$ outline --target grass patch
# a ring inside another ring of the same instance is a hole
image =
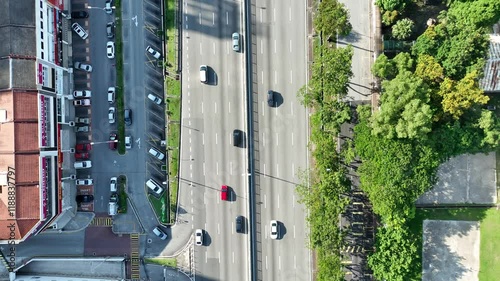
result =
[[[155,264],[167,266],[175,268],[177,267],[177,262],[176,258],[144,258],[145,262],[149,264]]]
[[[115,3],[115,40],[116,76],[116,93],[115,93],[117,113],[118,141],[118,152],[121,156],[125,154],[125,145],[124,140],[125,134],[124,111],[124,92],[123,69],[123,53],[122,30],[121,1],[121,0],[116,0]]]
[[[118,189],[119,195],[118,193],[119,199],[119,212],[122,213],[126,213],[127,211],[127,198],[126,189],[127,179],[124,175],[120,175],[117,180],[118,182]]]
[[[500,211],[495,208],[455,208],[451,209],[417,209],[416,216],[409,224],[411,231],[416,235],[418,250],[419,260],[422,261],[422,246],[423,220],[427,219],[440,220],[453,220],[476,221],[480,221],[480,265],[479,280],[496,280],[500,273],[500,267],[496,266],[500,263],[500,231]],[[414,276],[422,277],[422,263],[413,266],[415,272]]]

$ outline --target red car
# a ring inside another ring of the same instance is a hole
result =
[[[221,200],[226,201],[228,200],[228,187],[226,185],[222,185],[221,190]]]
[[[112,150],[116,150],[117,148],[117,144],[118,140],[117,138],[117,134],[114,133],[110,133],[109,140],[109,148]]]
[[[84,153],[75,153],[75,158],[78,160],[84,160],[89,159],[89,153],[88,153],[82,152]]]
[[[90,143],[80,143],[82,144],[78,144],[75,146],[75,150],[77,151],[81,151],[86,152],[84,151],[89,151],[93,148],[92,147]]]

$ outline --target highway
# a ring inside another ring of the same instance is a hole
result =
[[[296,185],[300,182],[298,172],[308,167],[308,114],[297,98],[297,92],[306,82],[307,57],[306,12],[306,4],[297,5],[291,1],[268,1],[256,0],[255,5],[254,44],[256,59],[253,63],[257,81],[253,81],[254,103],[253,111],[255,132],[256,202],[257,256],[258,280],[311,280],[311,259],[310,252],[306,247],[307,230],[304,207],[298,203],[298,197],[295,192]],[[279,224],[280,234],[277,240],[270,239],[270,220],[277,220]],[[272,107],[267,104],[267,92],[270,90],[274,91],[275,103]]]
[[[189,227],[191,233],[198,228],[204,229],[205,246],[195,246],[195,255],[196,280],[250,280],[249,264],[248,199],[247,153],[245,149],[233,146],[232,133],[235,128],[246,132],[245,113],[246,108],[244,87],[245,75],[244,54],[232,51],[231,35],[234,31],[242,34],[243,18],[242,2],[204,1],[184,1],[182,17],[182,70],[183,74],[182,93],[182,114],[180,186],[180,194],[179,219],[187,223],[176,225],[172,231],[175,233]],[[240,215],[244,215],[246,226],[243,233],[235,233],[235,218]],[[207,85],[200,82],[200,64],[209,66]],[[220,193],[221,185],[228,185],[230,189],[230,200],[222,202]]]

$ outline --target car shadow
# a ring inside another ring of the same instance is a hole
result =
[[[281,222],[280,221],[276,221],[278,222],[278,227],[280,231],[280,234],[277,239],[280,240],[284,238],[284,237],[287,233],[287,229],[285,225]]]
[[[206,230],[201,230],[203,231],[203,235],[204,237],[202,246],[207,246],[207,247],[211,245],[212,241],[212,239],[210,235]]]
[[[227,189],[228,187],[228,200],[226,201],[235,202],[237,198],[237,195],[235,191],[232,187],[228,186]]]
[[[278,92],[274,92],[274,106],[272,107],[279,107],[284,103],[284,99],[282,94]]]
[[[217,86],[218,84],[218,76],[216,72],[212,67],[208,66],[207,67],[207,84],[213,86]]]

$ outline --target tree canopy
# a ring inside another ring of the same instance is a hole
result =
[[[349,21],[349,12],[345,5],[341,3],[337,0],[322,0],[319,5],[318,15],[315,17],[314,22],[315,28],[319,31],[323,32],[323,35],[325,38],[334,37],[338,34],[341,35],[347,35],[351,32],[352,27]]]

